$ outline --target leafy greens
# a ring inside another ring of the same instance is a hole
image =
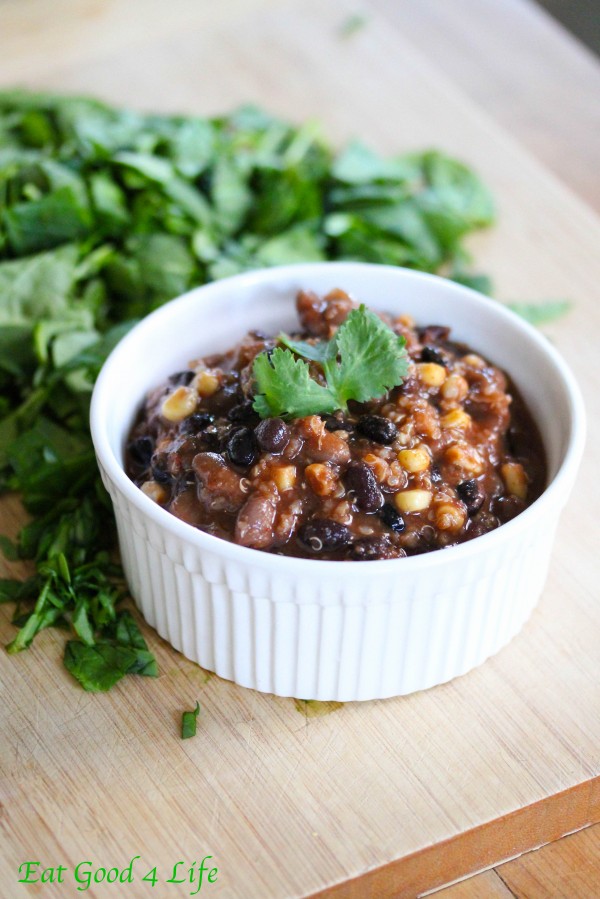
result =
[[[385,160],[358,142],[335,154],[311,122],[296,127],[249,106],[222,117],[152,115],[116,109],[94,100],[15,91],[0,92],[0,490],[19,490],[31,518],[20,532],[15,548],[5,537],[0,544],[5,554],[35,560],[35,572],[25,581],[0,580],[0,601],[17,604],[13,621],[18,629],[8,651],[21,651],[47,626],[69,628],[64,664],[86,690],[106,690],[128,673],[155,675],[155,661],[125,609],[119,569],[110,556],[116,535],[109,501],[98,475],[88,429],[89,399],[94,380],[109,351],[135,320],[190,287],[251,268],[307,260],[356,259],[455,274],[458,279],[472,278],[463,241],[472,230],[492,224],[495,212],[488,192],[470,169],[434,150]],[[335,407],[360,392],[361,374],[353,364],[354,348],[341,337],[329,362],[327,379]],[[297,380],[305,378],[303,360],[280,348],[272,356],[274,366],[287,365]],[[309,377],[303,386],[322,397],[324,387]],[[387,374],[374,369],[372,378],[387,385]],[[268,402],[284,403],[271,389]]]

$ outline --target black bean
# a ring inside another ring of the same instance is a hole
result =
[[[165,485],[171,483],[172,479],[172,474],[159,464],[154,464],[152,467],[152,474],[153,478],[157,483]]]
[[[502,496],[494,500],[493,507],[494,514],[499,518],[501,522],[506,522],[511,520],[523,511],[525,507],[524,501],[513,494],[508,496]]]
[[[366,561],[378,560],[387,556],[389,552],[390,546],[389,538],[385,537],[367,537],[358,539],[353,543],[351,551],[351,556],[353,560]]]
[[[233,406],[238,405],[243,398],[238,383],[235,382],[226,384],[204,401],[212,412],[221,415],[225,415]]]
[[[433,465],[430,470],[430,478],[432,482],[437,484],[441,483],[443,479],[441,473],[439,469],[436,465]]]
[[[169,382],[174,385],[181,386],[188,386],[194,378],[195,374],[194,370],[187,370],[183,371],[177,372],[169,376]]]
[[[516,457],[527,457],[529,453],[530,439],[527,432],[523,430],[517,425],[511,425],[506,435],[506,444],[510,454]]]
[[[489,532],[497,528],[500,523],[498,517],[488,512],[482,511],[475,517],[468,522],[466,533],[466,539],[471,539]]]
[[[450,328],[446,326],[432,325],[423,328],[416,329],[422,343],[427,344],[444,341],[448,339],[450,332]]]
[[[434,346],[428,345],[423,348],[421,355],[421,362],[435,363],[443,366],[446,365],[446,359],[441,350]]]
[[[230,461],[234,464],[242,467],[246,467],[254,464],[258,456],[258,451],[257,442],[253,432],[250,428],[243,427],[234,431],[227,440],[226,444],[226,448]]]
[[[217,453],[221,452],[224,448],[225,439],[221,433],[215,429],[210,430],[205,430],[200,433],[200,437],[202,446],[202,451],[214,452]]]
[[[477,513],[481,507],[485,499],[485,494],[479,482],[475,479],[470,479],[459,483],[456,487],[456,492],[459,498],[465,505],[469,515],[473,515]]]
[[[298,534],[298,540],[305,548],[315,553],[338,550],[348,545],[352,539],[349,529],[345,526],[329,519],[313,519],[300,527]]]
[[[253,399],[249,399],[241,403],[232,407],[227,413],[227,417],[230,422],[237,423],[250,423],[258,417],[253,408]]]
[[[182,421],[180,428],[181,433],[196,434],[206,429],[211,424],[215,421],[215,416],[205,412],[192,414]]]
[[[145,470],[149,466],[154,449],[154,442],[152,438],[148,436],[142,436],[137,438],[129,444],[127,448],[133,462]]]
[[[373,513],[380,509],[383,503],[383,497],[376,478],[370,467],[364,462],[350,464],[344,476],[344,481],[348,490],[354,494],[354,503],[359,509],[368,513]]]
[[[364,436],[375,442],[385,445],[391,444],[397,436],[397,428],[395,424],[385,417],[374,415],[364,415],[359,420],[356,427],[359,432]]]
[[[242,399],[242,394],[239,382],[239,378],[237,375],[234,379],[226,381],[217,393],[212,396],[227,399]]]
[[[287,445],[290,439],[290,429],[281,418],[268,418],[260,422],[255,429],[255,435],[259,446],[262,451],[277,454],[282,452]]]
[[[383,523],[394,531],[398,533],[402,532],[405,528],[405,523],[399,512],[390,504],[387,503],[383,505],[379,514]]]
[[[354,425],[351,421],[331,415],[323,417],[325,421],[325,426],[328,431],[333,432],[340,430],[345,430],[350,432],[354,430]]]

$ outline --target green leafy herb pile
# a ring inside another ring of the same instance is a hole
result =
[[[261,353],[254,359],[253,372],[257,388],[254,409],[262,418],[280,416],[294,418],[346,409],[348,399],[362,402],[382,396],[386,391],[400,384],[407,373],[408,363],[404,337],[397,336],[378,316],[362,305],[357,309],[352,311],[331,340],[314,344],[292,340],[284,333],[279,337],[288,349],[277,348],[271,353]],[[326,384],[321,384],[312,377],[308,364],[295,356],[302,356],[321,366]]]
[[[149,115],[115,109],[96,101],[17,92],[0,92],[0,490],[18,490],[31,517],[14,547],[4,538],[4,554],[35,560],[35,572],[26,582],[0,580],[0,601],[16,603],[17,634],[7,649],[14,653],[27,647],[38,632],[51,625],[70,629],[64,663],[86,690],[107,690],[127,673],[156,674],[156,664],[130,614],[122,609],[123,586],[113,559],[114,527],[110,506],[98,476],[88,430],[89,399],[94,380],[109,351],[136,319],[190,287],[251,268],[289,262],[328,259],[356,259],[445,273],[482,288],[488,285],[469,274],[463,238],[493,220],[493,202],[473,171],[434,150],[384,160],[358,142],[335,154],[311,123],[296,127],[251,107],[219,118]],[[340,345],[340,363],[330,360],[329,386],[343,405],[352,375]]]

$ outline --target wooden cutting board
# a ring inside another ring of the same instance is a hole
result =
[[[97,94],[111,101],[147,108],[215,113],[251,99],[295,120],[316,117],[334,142],[359,135],[383,152],[438,146],[473,163],[498,197],[499,226],[471,243],[479,265],[494,276],[501,299],[571,298],[573,313],[546,331],[577,372],[589,413],[589,449],[572,498],[563,515],[548,583],[538,608],[520,636],[494,659],[457,681],[410,697],[346,706],[316,718],[291,701],[244,690],[201,671],[145,628],[160,665],[160,679],[130,679],[107,695],[84,694],[61,667],[62,635],[47,631],[20,657],[0,656],[1,697],[0,764],[0,895],[5,896],[175,897],[190,895],[195,885],[165,882],[179,860],[178,874],[207,855],[218,869],[216,882],[203,884],[201,895],[242,899],[309,896],[323,889],[330,897],[413,896],[600,819],[600,609],[596,558],[600,501],[596,472],[600,434],[600,380],[595,339],[600,338],[600,220],[426,62],[379,3],[370,5],[364,27],[344,39],[340,25],[357,9],[350,0],[327,6],[313,1],[230,0],[220,5],[190,0],[22,0],[0,4],[0,82]],[[134,856],[133,882],[76,889],[73,867],[89,859],[93,868],[125,868]],[[61,884],[17,884],[18,866],[28,860],[67,868]],[[198,699],[203,707],[196,739],[179,740],[180,715]],[[14,531],[23,517],[16,500],[9,497],[0,506],[5,531]],[[10,639],[9,609],[0,606],[2,641]],[[157,886],[140,878],[156,866]]]

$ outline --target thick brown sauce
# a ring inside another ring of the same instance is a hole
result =
[[[350,403],[350,413],[302,418],[285,423],[273,418],[262,423],[252,409],[252,363],[256,354],[277,345],[277,339],[254,331],[232,350],[196,361],[150,393],[131,432],[126,457],[126,472],[151,498],[188,523],[218,537],[267,551],[306,558],[370,560],[418,554],[462,542],[492,530],[516,515],[540,495],[546,483],[545,455],[538,429],[516,388],[504,373],[461,344],[451,341],[447,326],[416,327],[408,317],[382,316],[395,331],[405,335],[411,363],[406,381],[379,400],[362,404]],[[325,298],[302,292],[297,301],[303,339],[329,339],[355,305],[343,291],[334,291]]]

